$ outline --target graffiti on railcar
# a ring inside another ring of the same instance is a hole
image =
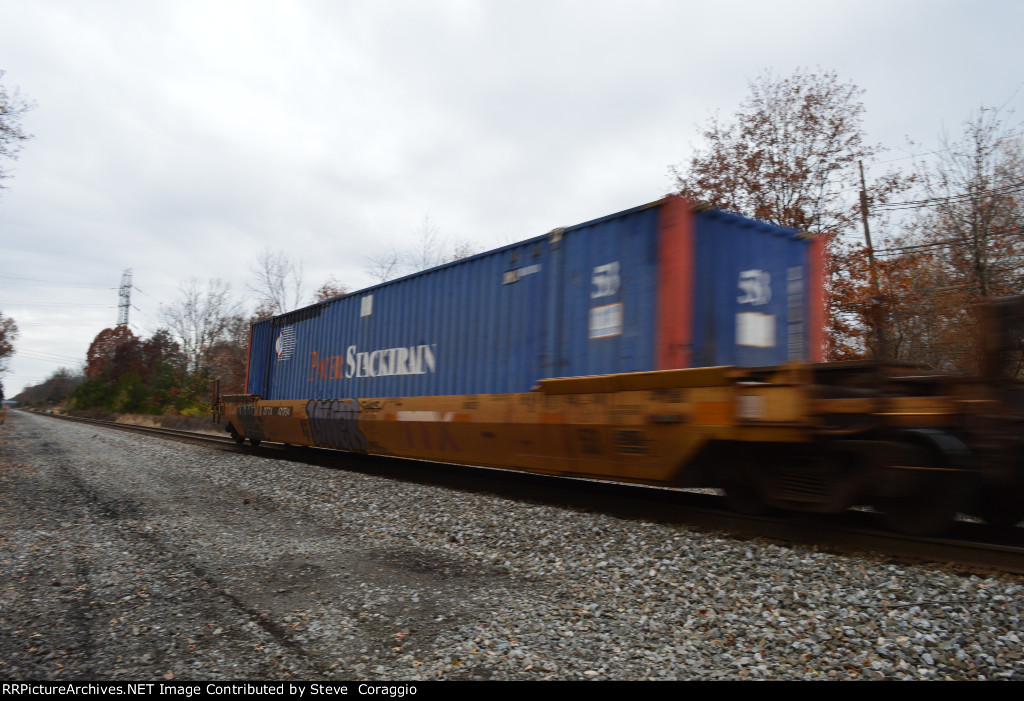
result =
[[[373,414],[381,412],[385,408],[386,404],[385,400],[360,400],[361,413],[366,414]]]
[[[263,432],[256,415],[256,406],[247,404],[238,407],[237,411],[237,415],[242,426],[243,435],[253,440],[261,441],[265,439]]]
[[[307,413],[313,440],[317,446],[363,453],[367,452],[367,439],[360,429],[358,423],[360,408],[357,400],[312,400],[307,403]]]

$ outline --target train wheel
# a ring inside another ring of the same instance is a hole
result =
[[[971,452],[958,438],[944,431],[930,428],[907,428],[894,435],[885,451],[890,467],[880,475],[885,483],[875,505],[882,513],[884,522],[893,530],[910,535],[937,535],[951,528],[957,512],[969,505],[973,490],[968,476],[971,463]]]
[[[882,519],[888,528],[900,533],[917,536],[938,535],[951,527],[964,493],[958,473],[932,469],[932,455],[927,449],[905,446],[902,452],[900,488],[898,493],[878,500],[875,506],[882,512]]]
[[[951,528],[957,511],[947,489],[930,487],[922,489],[919,497],[907,496],[887,499],[879,504],[879,508],[883,510],[883,521],[889,529],[908,535],[919,536],[939,535]]]
[[[749,485],[737,484],[725,484],[726,501],[730,509],[745,515],[762,515],[768,512],[769,508],[758,491]]]
[[[1024,519],[1024,464],[1018,463],[1014,477],[1010,484],[1000,485],[988,485],[980,497],[977,512],[985,521],[994,526],[1004,528],[1013,527]]]
[[[1008,479],[1004,476],[1002,480],[993,480],[985,485],[979,499],[978,507],[975,512],[988,523],[999,528],[1007,528],[1014,527],[1024,519],[1024,456],[1020,456],[1012,466],[1012,473]]]
[[[229,429],[229,433],[235,442],[239,445],[243,445],[245,441],[245,437],[239,434],[232,425]]]
[[[259,446],[262,440],[254,438],[250,438],[249,441],[251,446],[255,448]]]
[[[731,510],[746,515],[761,515],[767,513],[770,509],[765,501],[761,484],[760,476],[754,467],[747,463],[735,464],[727,471],[722,483],[725,494],[726,502]]]
[[[1024,519],[1024,504],[1019,494],[990,493],[983,498],[979,507],[979,515],[988,523],[999,528],[1009,528],[1015,526]]]

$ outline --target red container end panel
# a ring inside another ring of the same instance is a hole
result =
[[[656,331],[656,370],[687,368],[691,367],[693,303],[694,285],[694,213],[688,199],[670,196],[665,199],[661,207],[658,244],[659,250],[659,262],[658,325]]]

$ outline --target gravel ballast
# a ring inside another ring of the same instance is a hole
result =
[[[11,411],[0,435],[0,673],[3,679],[219,680],[354,679],[378,681],[460,679],[534,680],[891,679],[1024,679],[1024,578],[834,554],[655,523],[646,523],[167,441]]]

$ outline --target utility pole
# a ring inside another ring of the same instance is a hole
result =
[[[879,294],[877,274],[874,253],[869,227],[868,218],[868,205],[865,179],[862,161],[859,161],[860,175],[862,188],[860,194],[861,209],[864,232],[869,259],[872,290],[875,295]]]
[[[863,165],[862,161],[859,162],[861,185],[860,198],[863,226],[869,261],[869,271],[872,291],[870,315],[870,321],[876,340],[876,357],[880,359],[888,359],[888,349],[884,331],[883,314],[883,300],[879,286],[875,256],[868,221],[868,203]]]
[[[119,309],[117,326],[128,326],[131,290],[132,286],[132,268],[123,270],[122,278],[119,290]]]

